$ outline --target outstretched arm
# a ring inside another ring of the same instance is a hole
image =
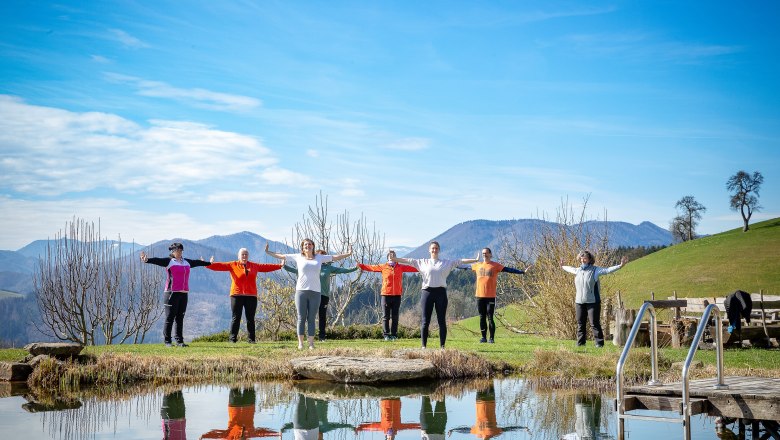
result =
[[[522,270],[514,268],[509,267],[505,267],[500,271],[503,272],[515,274],[524,274],[526,270]]]
[[[477,257],[473,259],[460,259],[460,264],[470,264],[478,262],[480,257],[480,253],[478,250]]]
[[[266,242],[265,249],[266,254],[267,254],[274,257],[275,258],[279,259],[283,259],[285,258],[284,254],[282,254],[270,251],[268,242]]]
[[[389,257],[391,261],[398,263],[406,264],[411,265],[413,264],[412,259],[404,258],[400,258],[396,257],[393,253]]]
[[[332,257],[333,261],[339,261],[344,259],[352,255],[353,252],[351,244],[348,248],[348,252],[343,254],[333,255]]]
[[[139,255],[141,261],[145,263],[156,265],[163,267],[166,267],[170,262],[170,257],[164,258],[150,258],[146,253],[142,251]]]

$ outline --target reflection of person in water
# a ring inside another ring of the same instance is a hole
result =
[[[323,400],[315,399],[316,405],[319,424],[320,437],[325,434],[331,431],[338,429],[347,428],[354,429],[354,425],[350,424],[342,423],[331,423],[328,419],[328,402]]]
[[[163,398],[161,411],[163,440],[186,440],[186,429],[185,406],[183,395],[181,390],[164,395]]]
[[[570,440],[596,439],[600,438],[601,400],[601,395],[585,395],[579,394],[575,396],[575,413],[576,417],[575,426],[575,432],[564,435],[561,439]]]
[[[476,393],[476,423],[471,427],[461,427],[452,429],[448,432],[470,433],[481,439],[490,439],[508,431],[523,430],[528,431],[528,428],[523,426],[513,426],[499,427],[496,418],[496,413],[495,390],[492,381],[490,386]]]
[[[265,428],[258,428],[254,426],[255,403],[256,399],[254,387],[246,388],[232,388],[229,393],[228,414],[229,419],[227,429],[223,430],[216,429],[202,435],[200,439],[225,439],[234,440],[250,438],[279,436],[281,433]]]
[[[440,401],[436,401],[435,406],[432,405],[431,400],[429,396],[422,396],[422,400],[420,414],[420,422],[421,436],[423,440],[444,439],[447,422],[447,418],[446,405],[444,400]]]
[[[398,432],[402,430],[413,429],[420,429],[421,425],[417,423],[402,423],[401,418],[401,402],[400,398],[389,398],[380,400],[381,418],[380,422],[364,423],[358,426],[354,431],[380,431],[384,433],[386,439],[394,439]]]
[[[293,435],[296,440],[315,440],[322,437],[319,427],[318,408],[318,403],[322,402],[321,400],[308,397],[298,392],[297,400],[293,416],[293,422],[284,425],[281,430],[280,434],[293,427]]]

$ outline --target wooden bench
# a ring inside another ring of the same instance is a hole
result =
[[[726,328],[728,321],[725,315],[725,297],[691,298],[680,298],[686,302],[686,306],[682,308],[684,318],[698,319],[709,304],[715,304],[722,313],[724,344],[730,345],[739,343],[743,340],[748,340],[752,342],[765,341],[769,338],[780,338],[780,296],[774,295],[765,295],[753,293],[751,297],[753,305],[751,313],[751,323],[741,327],[741,341],[736,340],[737,335],[733,333],[728,333]]]

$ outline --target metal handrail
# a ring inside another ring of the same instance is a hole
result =
[[[657,328],[655,312],[653,305],[646,301],[639,310],[631,330],[626,341],[622,352],[617,364],[616,371],[617,384],[616,388],[617,398],[617,410],[619,423],[623,423],[621,417],[624,412],[624,384],[623,371],[626,359],[641,326],[645,312],[649,311],[650,319],[651,357],[652,377],[648,384],[653,386],[662,384],[658,378],[657,341]]]
[[[691,414],[689,373],[691,364],[709,320],[710,314],[714,313],[716,321],[715,341],[716,345],[717,367],[717,382],[715,389],[728,389],[723,379],[723,350],[721,313],[716,304],[710,304],[704,311],[691,345],[682,370],[682,417],[685,440],[691,439],[690,421]],[[660,385],[658,378],[656,335],[657,331],[654,308],[649,302],[645,302],[639,311],[618,362],[616,370],[617,380],[616,392],[617,396],[618,437],[622,439],[624,432],[624,415],[626,418],[624,407],[624,387],[623,370],[628,354],[641,325],[645,312],[650,310],[651,328],[651,348],[652,378],[647,385]],[[668,420],[665,418],[655,418],[657,419]]]
[[[710,315],[714,309],[716,322],[715,329],[716,357],[717,357],[717,378],[718,382],[715,386],[715,389],[726,389],[729,387],[724,383],[723,376],[723,347],[722,334],[721,313],[716,304],[710,304],[705,309],[703,313],[694,338],[692,342],[682,370],[682,409],[684,421],[684,439],[690,440],[690,423],[691,411],[689,387],[689,375],[690,367],[702,336],[708,324]]]

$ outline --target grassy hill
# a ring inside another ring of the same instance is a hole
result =
[[[751,225],[751,229],[745,233],[740,228],[672,246],[632,262],[620,271],[603,278],[601,282],[606,292],[613,293],[618,289],[627,306],[636,308],[654,292],[656,299],[665,299],[676,290],[678,297],[701,297],[724,296],[738,289],[756,293],[761,289],[767,294],[780,295],[780,217]]]

